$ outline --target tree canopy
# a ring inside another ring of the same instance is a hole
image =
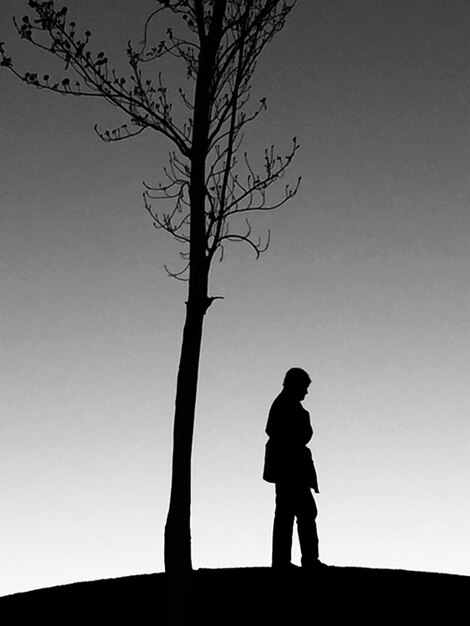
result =
[[[217,251],[221,261],[226,242],[246,242],[258,256],[269,246],[269,230],[265,243],[253,235],[248,213],[273,210],[280,207],[295,195],[300,179],[293,185],[285,184],[282,194],[273,200],[268,195],[269,188],[283,176],[299,148],[295,137],[287,154],[279,154],[272,145],[264,150],[262,166],[257,170],[248,154],[241,149],[246,128],[266,107],[266,98],[261,98],[254,106],[250,101],[253,75],[262,50],[283,27],[295,1],[265,0],[178,0],[156,1],[157,8],[146,18],[141,41],[137,44],[127,42],[128,70],[124,72],[114,67],[106,52],[93,45],[92,31],[82,29],[70,18],[67,6],[57,9],[53,0],[27,0],[35,15],[13,20],[19,36],[36,47],[56,57],[63,64],[64,74],[58,79],[48,74],[20,70],[7,55],[4,43],[0,44],[0,63],[28,85],[65,95],[102,98],[125,114],[127,121],[111,129],[94,129],[105,142],[120,141],[150,130],[163,134],[172,145],[162,182],[155,185],[144,183],[144,202],[155,226],[171,234],[182,246],[183,264],[176,270],[167,270],[175,278],[187,278],[189,267],[191,173],[196,150],[204,168],[204,249],[209,266]],[[168,59],[180,64],[186,79],[175,94],[168,89],[168,77],[154,65],[164,66]],[[203,145],[195,144],[196,117],[201,110],[201,99],[207,103]],[[243,214],[245,226],[240,230],[240,223],[229,218]],[[221,14],[218,27],[217,10]]]

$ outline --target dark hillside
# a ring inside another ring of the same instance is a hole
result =
[[[403,624],[450,624],[459,623],[467,613],[470,596],[470,577],[398,570],[381,570],[329,566],[315,573],[306,573],[299,569],[280,576],[269,568],[198,570],[193,574],[193,598],[191,604],[191,616],[197,623],[226,625],[237,624],[316,624],[345,623],[354,618],[368,624],[398,623]],[[73,624],[155,624],[166,624],[165,574],[154,574],[74,584],[0,597],[0,607],[6,623],[30,623],[43,621],[51,626]]]

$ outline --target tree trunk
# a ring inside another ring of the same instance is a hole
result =
[[[187,306],[177,381],[173,441],[172,477],[169,509],[165,527],[164,548],[165,568],[167,583],[168,620],[171,625],[178,625],[190,622],[191,596],[191,575],[192,571],[190,517],[191,509],[191,464],[196,398],[204,316],[210,303],[208,296],[208,278],[210,261],[206,254],[207,250],[205,205],[206,201],[206,165],[211,104],[211,85],[216,55],[220,40],[227,0],[219,0],[215,3],[209,32],[201,42],[195,94],[189,192],[190,202],[190,219],[189,282]]]
[[[165,529],[165,571],[171,575],[192,571],[190,525],[191,483],[191,459],[198,375],[204,316],[210,302],[208,298],[208,278],[210,261],[206,254],[206,218],[205,214],[206,192],[206,164],[212,100],[211,89],[216,56],[220,40],[227,0],[219,0],[215,3],[209,31],[201,42],[195,93],[189,193],[190,201],[190,219],[189,282],[186,318],[184,328],[176,391],[173,451],[172,480],[169,509]]]
[[[204,316],[207,306],[207,277],[200,285],[199,294],[188,299],[177,381],[173,439],[172,478],[169,509],[165,526],[164,547],[165,570],[166,574],[167,618],[169,626],[180,626],[190,622],[192,603],[192,594],[191,579],[192,571],[190,517],[191,509],[191,461],[197,386]]]
[[[191,489],[191,463],[196,397],[204,315],[206,307],[207,293],[200,295],[195,303],[188,300],[177,381],[173,438],[172,478],[169,509],[165,529],[165,544],[164,548],[165,568],[166,573],[172,573],[192,570],[190,523]]]

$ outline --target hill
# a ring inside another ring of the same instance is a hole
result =
[[[299,569],[280,574],[268,568],[243,568],[237,569],[197,570],[192,574],[191,622],[226,625],[237,624],[292,624],[299,622],[309,624],[346,623],[354,617],[367,624],[400,623],[454,624],[461,621],[466,612],[470,595],[470,577],[445,574],[407,571],[328,566],[317,572],[307,573]],[[160,573],[72,584],[11,595],[0,598],[0,608],[4,617],[9,616],[7,623],[30,623],[44,620],[49,625],[87,624],[134,625],[151,623],[157,626],[166,624],[166,597],[165,574]]]

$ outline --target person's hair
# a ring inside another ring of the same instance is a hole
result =
[[[311,384],[311,379],[308,373],[304,370],[300,368],[296,367],[288,370],[285,375],[283,383],[284,386],[294,386],[300,384]]]

